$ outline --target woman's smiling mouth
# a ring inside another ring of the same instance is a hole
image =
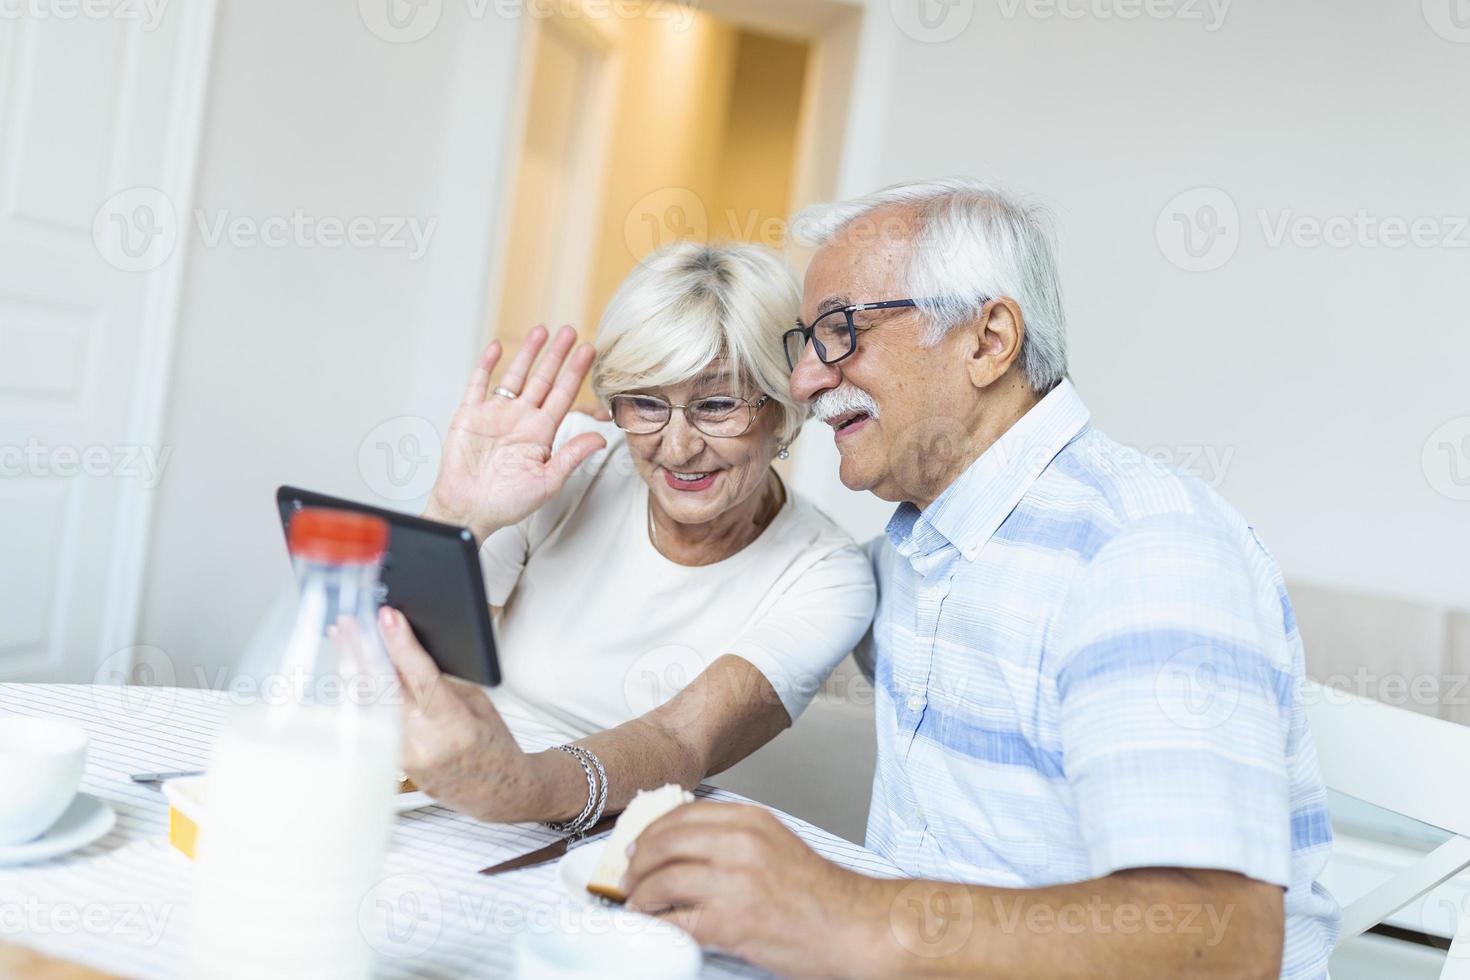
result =
[[[720,471],[675,471],[665,467],[661,467],[666,483],[673,489],[686,492],[698,491],[706,489],[714,482]]]

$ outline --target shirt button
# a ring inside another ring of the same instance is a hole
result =
[[[922,696],[918,694],[912,694],[907,700],[907,706],[910,711],[919,711],[924,705],[924,700]]]

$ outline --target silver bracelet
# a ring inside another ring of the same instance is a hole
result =
[[[577,832],[579,837],[593,826],[600,820],[605,809],[608,792],[608,782],[605,770],[599,759],[589,750],[582,746],[572,745],[571,747],[578,755],[582,761],[590,762],[595,768],[598,776],[599,787],[597,803],[592,813],[588,816],[585,826]]]
[[[594,754],[580,746],[568,744],[556,747],[576,759],[581,766],[588,781],[588,800],[579,814],[571,820],[546,822],[545,826],[555,831],[569,834],[572,840],[580,839],[601,817],[605,807],[607,796],[607,781],[604,767]]]
[[[595,806],[597,794],[597,781],[596,772],[592,765],[585,759],[570,745],[561,745],[556,747],[574,758],[582,768],[587,779],[588,791],[588,800],[579,814],[569,821],[549,821],[545,823],[548,828],[558,832],[569,832],[576,833],[578,828],[585,825],[585,821]]]

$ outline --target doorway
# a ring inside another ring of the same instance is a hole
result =
[[[696,7],[651,0],[636,7],[566,3],[528,27],[520,96],[521,114],[500,238],[502,262],[491,279],[488,333],[515,349],[534,325],[572,323],[583,339],[592,339],[602,309],[624,277],[649,252],[678,240],[755,242],[782,249],[789,216],[807,203],[835,195],[862,6],[845,0],[808,0],[778,3],[705,2]]]

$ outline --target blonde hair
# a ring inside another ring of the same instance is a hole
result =
[[[599,352],[592,370],[592,387],[602,401],[624,391],[676,385],[690,380],[718,358],[727,358],[736,377],[771,397],[784,414],[778,431],[783,442],[792,440],[807,416],[807,406],[792,399],[782,336],[799,315],[801,294],[778,253],[765,246],[740,243],[705,244],[682,241],[651,253],[625,278],[603,312],[595,341]]]

